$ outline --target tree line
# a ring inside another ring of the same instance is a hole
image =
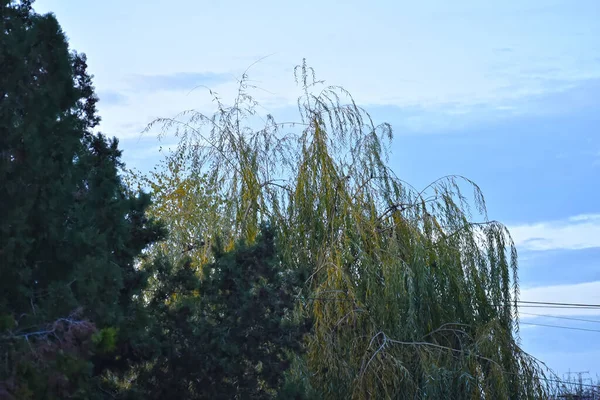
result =
[[[2,27],[0,65],[0,399],[422,399],[547,398],[552,390],[544,365],[520,349],[518,337],[518,274],[516,249],[505,226],[487,218],[484,198],[477,184],[461,176],[446,176],[419,190],[399,178],[387,163],[394,134],[389,124],[376,125],[343,88],[324,85],[305,61],[293,73],[303,93],[298,101],[298,123],[281,124],[268,114],[259,130],[249,122],[258,112],[246,72],[240,80],[238,95],[229,106],[215,94],[217,109],[213,116],[192,111],[154,121],[147,127],[178,135],[179,146],[150,174],[126,169],[118,141],[93,131],[101,121],[96,111],[97,99],[84,54],[72,51],[55,16],[35,13],[31,1],[0,0]]]

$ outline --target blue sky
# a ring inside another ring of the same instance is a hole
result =
[[[247,66],[263,56],[272,55],[253,67],[250,78],[267,91],[254,93],[270,113],[286,116],[292,112],[298,92],[291,71],[305,56],[322,80],[343,86],[378,120],[392,123],[396,135],[392,150],[392,164],[398,175],[419,187],[444,174],[463,174],[478,183],[485,193],[491,218],[501,220],[510,228],[520,253],[521,300],[600,303],[600,77],[600,4],[599,0],[557,1],[391,1],[317,1],[287,2],[274,0],[201,2],[190,0],[106,1],[39,0],[34,4],[39,12],[55,12],[74,49],[87,53],[99,97],[103,132],[120,138],[127,164],[148,170],[157,161],[156,148],[160,145],[151,134],[140,138],[140,131],[155,117],[170,116],[189,107],[208,112],[215,110],[204,90],[189,91],[200,84],[208,86],[231,100],[236,80]],[[571,370],[600,373],[600,333],[523,325],[521,332],[523,347],[561,373]],[[600,330],[600,323],[521,315],[523,322],[566,326]],[[532,313],[600,320],[600,310],[527,310]],[[163,145],[174,142],[167,137]]]

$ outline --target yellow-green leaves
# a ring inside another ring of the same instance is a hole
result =
[[[109,353],[115,350],[116,346],[118,332],[118,328],[112,327],[108,327],[100,330],[92,335],[92,340],[96,347],[96,351],[101,354]]]
[[[306,375],[322,399],[406,398],[528,398],[542,390],[537,363],[518,348],[512,331],[514,324],[514,302],[517,296],[516,257],[509,235],[502,225],[487,221],[484,201],[478,186],[464,177],[446,176],[419,190],[398,178],[386,163],[392,134],[389,124],[374,125],[367,113],[358,107],[342,87],[318,87],[321,83],[310,79],[311,69],[304,64],[298,70],[303,94],[299,99],[300,129],[274,123],[273,117],[267,116],[265,128],[252,129],[248,119],[256,114],[256,105],[243,81],[233,106],[226,106],[217,98],[218,111],[212,116],[192,113],[158,121],[181,136],[180,148],[168,158],[165,170],[150,177],[156,200],[155,215],[167,221],[173,234],[165,248],[176,256],[181,247],[199,237],[207,244],[219,233],[229,245],[240,239],[253,242],[262,221],[270,221],[281,230],[279,242],[286,263],[295,268],[310,270],[309,278],[298,296],[298,309],[311,315],[315,325],[307,342]],[[210,259],[210,246],[193,253],[199,265]],[[482,221],[473,222],[469,204],[474,203]],[[464,184],[473,188],[474,194],[470,200],[462,193]],[[512,380],[513,374],[526,374],[529,380]]]

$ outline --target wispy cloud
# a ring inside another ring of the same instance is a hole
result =
[[[595,115],[600,99],[599,93],[600,85],[600,79],[591,79],[579,82],[575,84],[569,81],[563,81],[545,84],[540,87],[540,92],[522,92],[522,86],[507,87],[503,89],[501,95],[495,99],[483,99],[479,102],[466,102],[457,101],[441,103],[436,105],[428,104],[399,106],[382,102],[376,104],[366,103],[360,98],[356,98],[376,120],[390,122],[396,130],[398,134],[449,133],[480,127],[489,126],[506,121],[532,117],[536,118],[549,116],[556,117],[562,117],[585,113]]]
[[[132,75],[130,83],[137,89],[152,91],[170,91],[191,90],[199,86],[210,86],[222,84],[233,80],[234,76],[227,73],[222,73],[206,72],[202,73],[188,72],[182,72],[178,73],[161,75]]]
[[[127,102],[127,96],[119,92],[113,91],[99,91],[97,95],[98,95],[101,105],[119,105],[123,104]]]
[[[518,249],[525,250],[539,251],[560,249],[569,250],[573,250],[600,247],[600,214],[582,214],[563,220],[551,221],[520,225],[509,227],[512,236]]]

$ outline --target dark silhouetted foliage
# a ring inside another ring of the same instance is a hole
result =
[[[36,14],[28,1],[16,2],[3,0],[0,4],[1,31],[0,52],[0,211],[0,321],[0,379],[5,390],[20,399],[35,398],[92,398],[98,390],[91,361],[94,354],[112,349],[118,339],[118,327],[128,315],[133,295],[140,291],[144,282],[143,273],[134,269],[134,260],[147,245],[160,238],[164,232],[157,224],[145,217],[145,210],[150,203],[149,195],[129,196],[119,175],[121,153],[117,141],[91,131],[100,122],[95,110],[97,101],[87,68],[85,55],[69,52],[67,40],[54,16]],[[96,374],[103,369],[95,365]]]
[[[202,280],[191,266],[191,259],[183,260],[178,268],[172,269],[168,261],[160,256],[146,268],[152,275],[147,308],[154,322],[147,346],[150,368],[140,370],[135,382],[140,398],[153,399],[175,398],[182,399],[260,399],[275,398],[277,391],[284,383],[284,375],[290,364],[289,354],[301,353],[302,337],[309,327],[307,321],[298,321],[293,314],[294,292],[300,284],[298,275],[285,268],[277,254],[273,229],[264,227],[255,245],[239,243],[231,251],[215,250],[215,262],[205,265]]]

